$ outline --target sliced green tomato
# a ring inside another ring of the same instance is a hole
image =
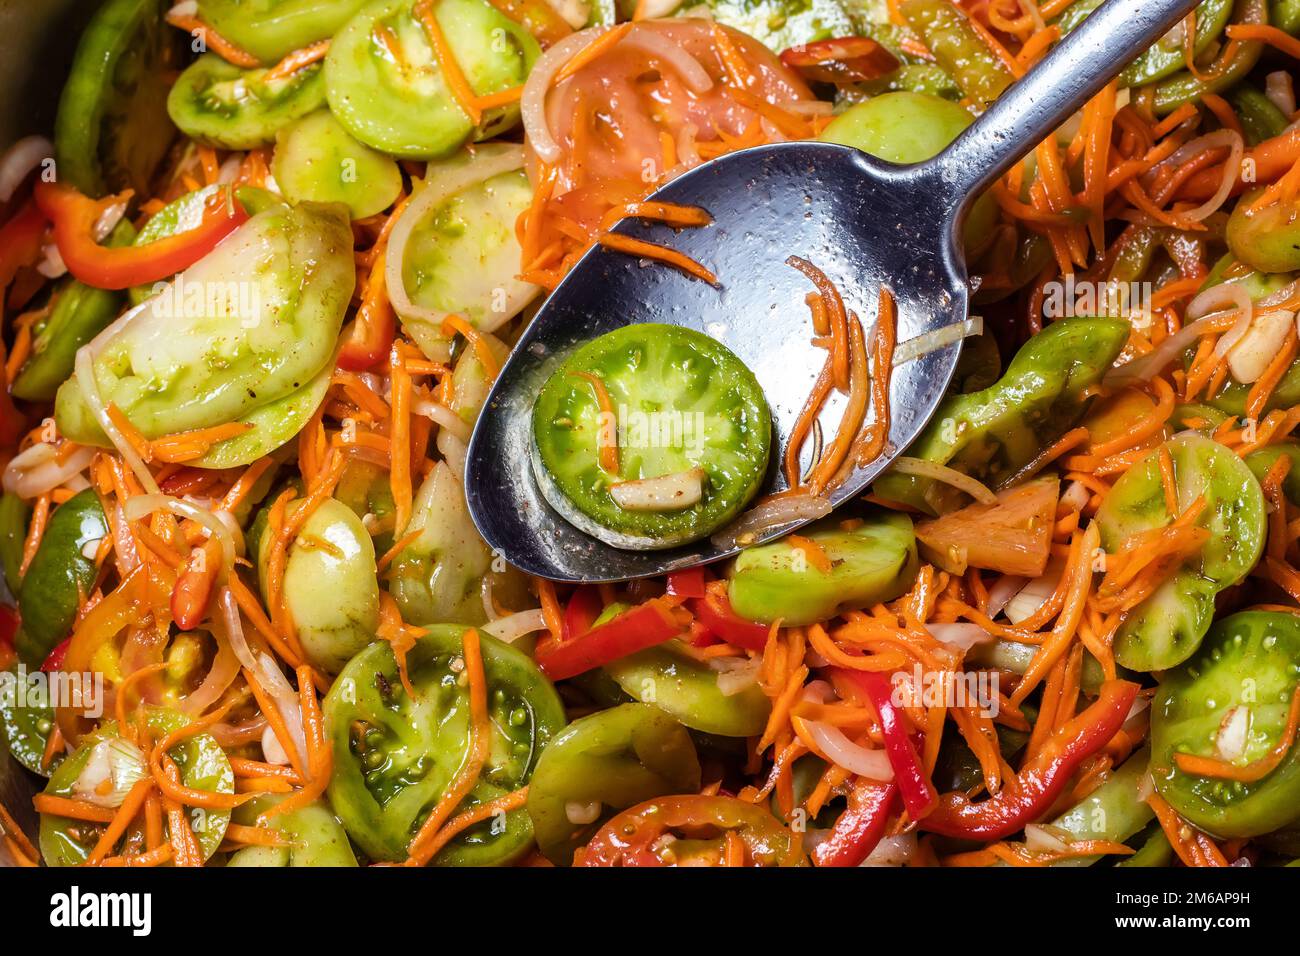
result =
[[[346,505],[330,497],[311,513],[290,545],[283,572],[282,593],[308,661],[328,673],[338,673],[350,659],[374,640],[379,621],[378,575],[373,543],[359,517]],[[267,558],[272,536],[263,532],[258,543],[258,566],[264,595],[266,591]]]
[[[853,36],[859,33],[847,5],[839,0],[706,0],[700,3],[688,3],[681,14],[688,17],[704,16],[753,37],[778,54],[788,48],[831,38]]]
[[[355,459],[347,463],[333,496],[349,507],[365,524],[373,540],[375,553],[385,554],[394,542],[395,505],[387,470],[373,463],[359,459]]]
[[[772,429],[770,413],[757,379],[726,346],[703,334],[680,326],[650,323],[629,325],[582,345],[558,367],[543,387],[533,409],[533,467],[547,501],[576,527],[617,547],[637,549],[666,548],[705,537],[735,517],[757,491],[766,473]],[[617,505],[610,488],[618,483],[680,474],[701,468],[706,475],[702,498],[690,507],[667,510],[629,510]],[[619,473],[613,476],[601,468],[599,445],[603,420],[592,382],[582,375],[599,377],[613,406],[619,447]]]
[[[1244,195],[1233,209],[1226,226],[1226,240],[1233,255],[1240,261],[1263,273],[1282,273],[1300,269],[1300,205],[1293,201],[1280,200],[1253,211],[1250,203],[1259,197],[1260,189]]]
[[[1178,752],[1218,758],[1217,746],[1224,723],[1246,720],[1244,749],[1234,762],[1244,765],[1265,757],[1281,740],[1300,671],[1300,618],[1284,612],[1244,612],[1220,620],[1210,632],[1198,654],[1179,669],[1165,675],[1151,709],[1152,775],[1158,792],[1189,822],[1218,837],[1248,837],[1276,831],[1300,818],[1300,752],[1293,747],[1277,768],[1258,782],[1248,783],[1184,774],[1173,762]],[[1235,712],[1238,707],[1248,709],[1244,718]]]
[[[212,735],[201,733],[181,741],[167,752],[178,767],[182,784],[195,789],[224,794],[234,794],[234,777],[228,757]],[[48,814],[41,814],[39,844],[43,860],[50,866],[75,866],[83,863],[98,841],[105,826]],[[52,775],[44,793],[67,797],[73,796],[76,782],[100,742],[119,735],[116,723],[108,723],[84,739]],[[197,839],[205,859],[210,858],[220,846],[230,819],[230,811],[195,808],[189,808],[189,824]],[[181,729],[192,721],[176,711],[155,708],[148,712],[149,727],[159,736]]]
[[[318,375],[302,387],[237,419],[241,423],[251,426],[248,431],[213,445],[209,451],[200,458],[188,463],[193,467],[221,469],[246,465],[276,450],[295,438],[320,406],[330,385],[333,369],[327,365]]]
[[[1213,620],[1217,593],[1242,581],[1261,556],[1268,521],[1261,489],[1249,467],[1233,452],[1213,440],[1194,434],[1183,434],[1165,443],[1173,461],[1180,514],[1200,495],[1207,501],[1198,525],[1211,531],[1200,555],[1192,559],[1125,617],[1114,640],[1115,657],[1120,664],[1138,671],[1164,670],[1185,661],[1197,648]],[[1164,526],[1177,517],[1167,512],[1157,453],[1153,453],[1125,472],[1106,497],[1097,515],[1103,548],[1113,553],[1134,533]]]
[[[232,150],[251,149],[271,142],[282,127],[322,107],[325,102],[325,89],[322,63],[314,63],[283,78],[266,79],[267,69],[246,70],[230,64],[215,54],[204,54],[183,72],[168,96],[168,113],[180,131],[197,141]]]
[[[833,617],[845,609],[865,607],[896,598],[912,585],[918,562],[911,520],[904,514],[880,511],[850,530],[841,529],[838,519],[828,519],[800,533],[823,548],[833,567],[825,573],[812,564],[805,553],[786,539],[742,551],[728,572],[728,596],[733,610],[743,618],[768,624],[780,618],[786,626],[798,626]]]
[[[11,694],[4,686],[12,679],[17,681],[18,673],[0,673],[0,740],[19,764],[32,773],[48,778],[65,757],[61,751],[53,755],[50,766],[44,766],[44,757],[50,734],[54,726],[54,711],[47,701],[32,699],[30,683],[25,695],[20,699],[16,684]]]
[[[1292,503],[1300,505],[1300,443],[1292,441],[1282,441],[1247,455],[1244,460],[1251,471],[1261,483],[1279,458],[1284,456],[1290,458],[1290,467],[1283,481],[1283,492]]]
[[[523,169],[498,175],[460,190],[433,207],[414,225],[399,264],[402,285],[411,301],[418,308],[460,314],[479,329],[492,332],[536,297],[540,289],[517,279],[522,252],[515,231],[516,220],[529,207],[534,192]],[[439,325],[417,317],[403,316],[402,327],[432,359],[445,360],[450,344]],[[498,147],[485,143],[472,158],[466,151],[429,167],[423,189],[439,189],[439,182]]]
[[[470,139],[489,139],[516,124],[520,112],[517,104],[486,110],[477,126],[461,108],[443,76],[423,25],[413,17],[413,0],[375,0],[366,6],[335,36],[325,62],[327,97],[331,110],[358,140],[389,155],[413,159],[434,159],[449,155]],[[501,92],[523,84],[541,50],[531,35],[485,0],[440,0],[434,13],[460,68],[476,97]],[[395,62],[389,44],[401,50],[402,62]]]
[[[416,698],[405,693],[390,645],[380,642],[360,653],[340,673],[325,700],[325,715],[334,753],[334,770],[329,789],[330,800],[352,839],[374,860],[405,860],[410,842],[464,763],[471,741],[468,687],[463,676],[463,625],[439,625],[431,627],[405,658]],[[565,726],[564,709],[554,689],[529,658],[513,648],[483,634],[481,644],[492,732],[489,756],[479,780],[459,809],[465,810],[527,785],[543,747]],[[516,860],[532,844],[533,828],[526,809],[508,812],[504,820],[486,820],[461,834],[434,858],[435,865],[469,866],[504,865]]]
[[[369,217],[386,209],[396,200],[403,187],[401,171],[394,160],[369,148],[352,137],[328,110],[319,110],[282,128],[277,135],[272,170],[277,184],[290,201],[338,202],[347,205],[354,220]]]
[[[344,829],[327,804],[321,800],[302,808],[272,817],[268,828],[289,842],[290,846],[249,846],[231,855],[227,865],[237,867],[357,867],[357,862]],[[285,798],[269,796],[256,799],[236,809],[233,814],[234,821],[244,826],[256,826],[259,815],[280,803]]]
[[[163,14],[170,6],[169,0],[106,0],[100,7],[82,34],[59,104],[54,133],[55,156],[59,179],[94,197],[130,187],[139,195],[149,195],[152,178],[171,145],[175,133],[165,114],[169,75],[179,68],[187,36],[163,22]]]
[[[420,626],[455,621],[477,624],[487,620],[482,598],[482,582],[492,564],[491,552],[480,536],[469,514],[462,483],[445,462],[439,462],[421,486],[414,499],[411,522],[402,532],[403,537],[420,529],[420,534],[395,557],[389,576],[389,587],[406,621]]]
[[[27,400],[45,402],[53,399],[59,386],[73,373],[76,352],[112,323],[120,312],[123,300],[120,292],[95,288],[67,276],[54,294],[52,310],[38,329],[32,343],[32,354],[24,364],[11,389],[13,396]],[[115,227],[106,244],[110,246],[130,245],[136,234],[130,222],[124,219]]]
[[[93,590],[97,572],[92,551],[109,532],[103,509],[94,489],[86,489],[55,509],[25,576],[19,606],[23,624],[17,644],[20,659],[29,667],[39,666],[56,646],[70,636],[80,603]]]
[[[1143,798],[1142,791],[1146,785],[1150,753],[1144,749],[1127,759],[1122,766],[1111,774],[1102,785],[1053,821],[1051,825],[1064,831],[1072,841],[1102,840],[1120,842],[1128,840],[1152,820],[1153,812]],[[1056,862],[1056,866],[1073,867],[1090,865],[1100,858],[1094,856],[1069,858]]]
[[[151,300],[139,306],[129,322],[107,342],[92,366],[103,404],[114,403],[147,438],[244,420],[292,396],[332,365],[337,337],[355,285],[352,235],[345,207],[304,203],[293,207],[275,206],[251,218]],[[59,388],[55,412],[61,433],[79,443],[106,446],[108,442],[83,395],[78,377]]]
[[[747,737],[761,734],[770,712],[770,703],[756,683],[728,696],[718,686],[718,672],[674,649],[678,642],[670,642],[633,654],[607,665],[604,669],[626,693],[642,703],[653,704],[695,730],[726,737]]]
[[[1187,62],[1180,30],[1173,31],[1155,42],[1120,74],[1120,84],[1125,87],[1136,87],[1162,79],[1184,69]],[[1198,56],[1223,32],[1234,6],[1234,0],[1204,0],[1195,10],[1196,31],[1193,52]],[[1075,30],[1104,0],[1078,0],[1059,17],[1058,24],[1063,36]]]
[[[364,5],[365,0],[199,0],[198,17],[222,36],[267,64],[275,63],[291,52],[332,36]]]
[[[570,866],[576,848],[586,844],[605,821],[623,809],[660,795],[697,792],[700,786],[700,765],[690,735],[678,721],[656,707],[634,702],[596,713],[570,724],[546,746],[534,772],[527,804],[539,848],[555,865]]]
[[[221,184],[212,184],[184,194],[171,202],[148,219],[133,239],[133,245],[142,246],[198,227],[203,220],[209,200],[215,195],[224,191],[227,187]],[[283,201],[273,193],[256,187],[241,186],[234,189],[234,199],[252,216]],[[164,290],[167,282],[161,281],[150,285],[133,286],[129,291],[131,303],[137,305]]]

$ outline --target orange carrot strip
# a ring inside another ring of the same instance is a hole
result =
[[[689,257],[675,250],[649,242],[614,233],[606,233],[599,236],[598,243],[607,248],[633,256],[660,261],[715,286],[719,285],[717,277],[709,270]]]

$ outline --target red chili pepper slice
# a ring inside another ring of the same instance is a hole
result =
[[[810,81],[842,84],[863,82],[889,75],[900,67],[900,62],[893,53],[876,41],[865,37],[838,37],[814,42],[790,48],[781,53],[780,58],[783,64],[799,73]]]
[[[660,597],[631,609],[592,629],[571,639],[558,641],[548,637],[538,642],[535,654],[536,663],[551,680],[560,680],[572,677],[644,649],[664,642],[681,634],[686,626],[673,612],[673,608]]]
[[[231,189],[218,191],[208,200],[203,218],[195,228],[139,246],[111,247],[99,245],[94,236],[95,225],[105,210],[129,197],[129,192],[95,201],[66,184],[39,182],[34,193],[36,203],[53,224],[55,241],[64,264],[77,279],[96,288],[121,289],[169,278],[198,261],[231,232],[250,217],[243,206],[235,200]]]
[[[892,683],[884,673],[860,671],[843,668],[835,670],[837,675],[854,683],[865,692],[878,714],[884,739],[884,747],[909,816],[914,820],[920,820],[929,814],[937,802],[937,794],[919,758],[908,732],[904,716],[892,701]]]
[[[47,673],[55,672],[62,669],[71,643],[71,638],[68,638],[56,646],[49,654],[41,665],[40,670]]]
[[[762,651],[766,645],[769,627],[740,617],[732,608],[726,594],[725,582],[715,582],[707,587],[704,597],[690,601],[689,607],[702,625],[723,641],[749,650]]]
[[[813,850],[812,858],[815,865],[823,867],[857,867],[866,859],[884,836],[889,817],[897,802],[899,791],[897,784],[858,779],[850,790],[847,807],[836,822],[829,837]]]
[[[1127,718],[1139,689],[1136,683],[1118,680],[1103,682],[1096,701],[1057,730],[1028,764],[995,795],[978,803],[973,802],[963,793],[945,793],[934,811],[920,823],[923,829],[947,836],[985,841],[1000,840],[1017,832],[1049,811],[1083,761],[1103,748],[1121,728]]]

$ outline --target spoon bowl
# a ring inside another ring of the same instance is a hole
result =
[[[806,296],[813,288],[805,276],[785,263],[791,255],[807,259],[826,272],[870,337],[882,285],[895,296],[898,344],[967,319],[970,290],[959,240],[967,212],[976,197],[1196,5],[1197,0],[1143,0],[1108,0],[940,155],[924,163],[897,167],[852,148],[821,142],[780,143],[727,154],[682,175],[653,193],[650,200],[704,208],[714,219],[707,227],[675,230],[665,225],[624,219],[613,231],[674,249],[702,264],[718,277],[717,287],[667,266],[595,245],[575,266],[528,326],[495,383],[471,438],[465,469],[469,510],[486,543],[524,572],[560,581],[616,581],[661,574],[727,558],[739,549],[717,547],[708,538],[667,550],[637,551],[615,548],[578,530],[545,502],[530,465],[532,403],[553,370],[578,344],[631,323],[666,323],[691,327],[723,342],[754,372],[768,399],[774,426],[770,471],[760,496],[787,488],[780,465],[788,439],[827,354],[814,345]],[[833,507],[859,494],[925,427],[945,393],[961,350],[959,341],[895,365],[890,378],[890,433],[884,454],[856,468],[829,496]],[[846,399],[833,391],[817,419],[823,435],[834,435]],[[752,543],[758,544],[797,529],[805,520],[765,529]],[[813,441],[802,450],[801,472],[812,463]]]

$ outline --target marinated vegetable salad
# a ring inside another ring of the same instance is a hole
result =
[[[731,561],[651,579],[578,587],[525,576],[487,548],[469,516],[462,482],[468,440],[497,375],[541,300],[595,244],[724,289],[731,277],[614,228],[627,217],[708,230],[710,211],[648,200],[658,186],[714,157],[758,144],[819,137],[906,164],[935,155],[1100,4],[1094,0],[185,0],[105,0],[83,35],[51,136],[22,139],[0,159],[0,285],[3,289],[0,533],[0,730],[15,772],[40,782],[33,835],[0,806],[3,852],[16,865],[1203,866],[1288,864],[1300,850],[1300,333],[1299,2],[1207,0],[978,200],[964,235],[980,320],[961,324],[962,357],[942,407],[868,492],[831,513],[829,495],[855,467],[888,452],[890,370],[928,346],[898,339],[889,287],[873,302],[847,301],[804,249],[782,264],[806,276],[808,335],[827,353],[792,435],[775,435],[762,381],[710,335],[627,316],[627,326],[557,355],[532,407],[527,471],[556,512],[617,548],[663,548],[720,534],[741,548]],[[793,535],[754,544],[792,516],[818,519]]]

